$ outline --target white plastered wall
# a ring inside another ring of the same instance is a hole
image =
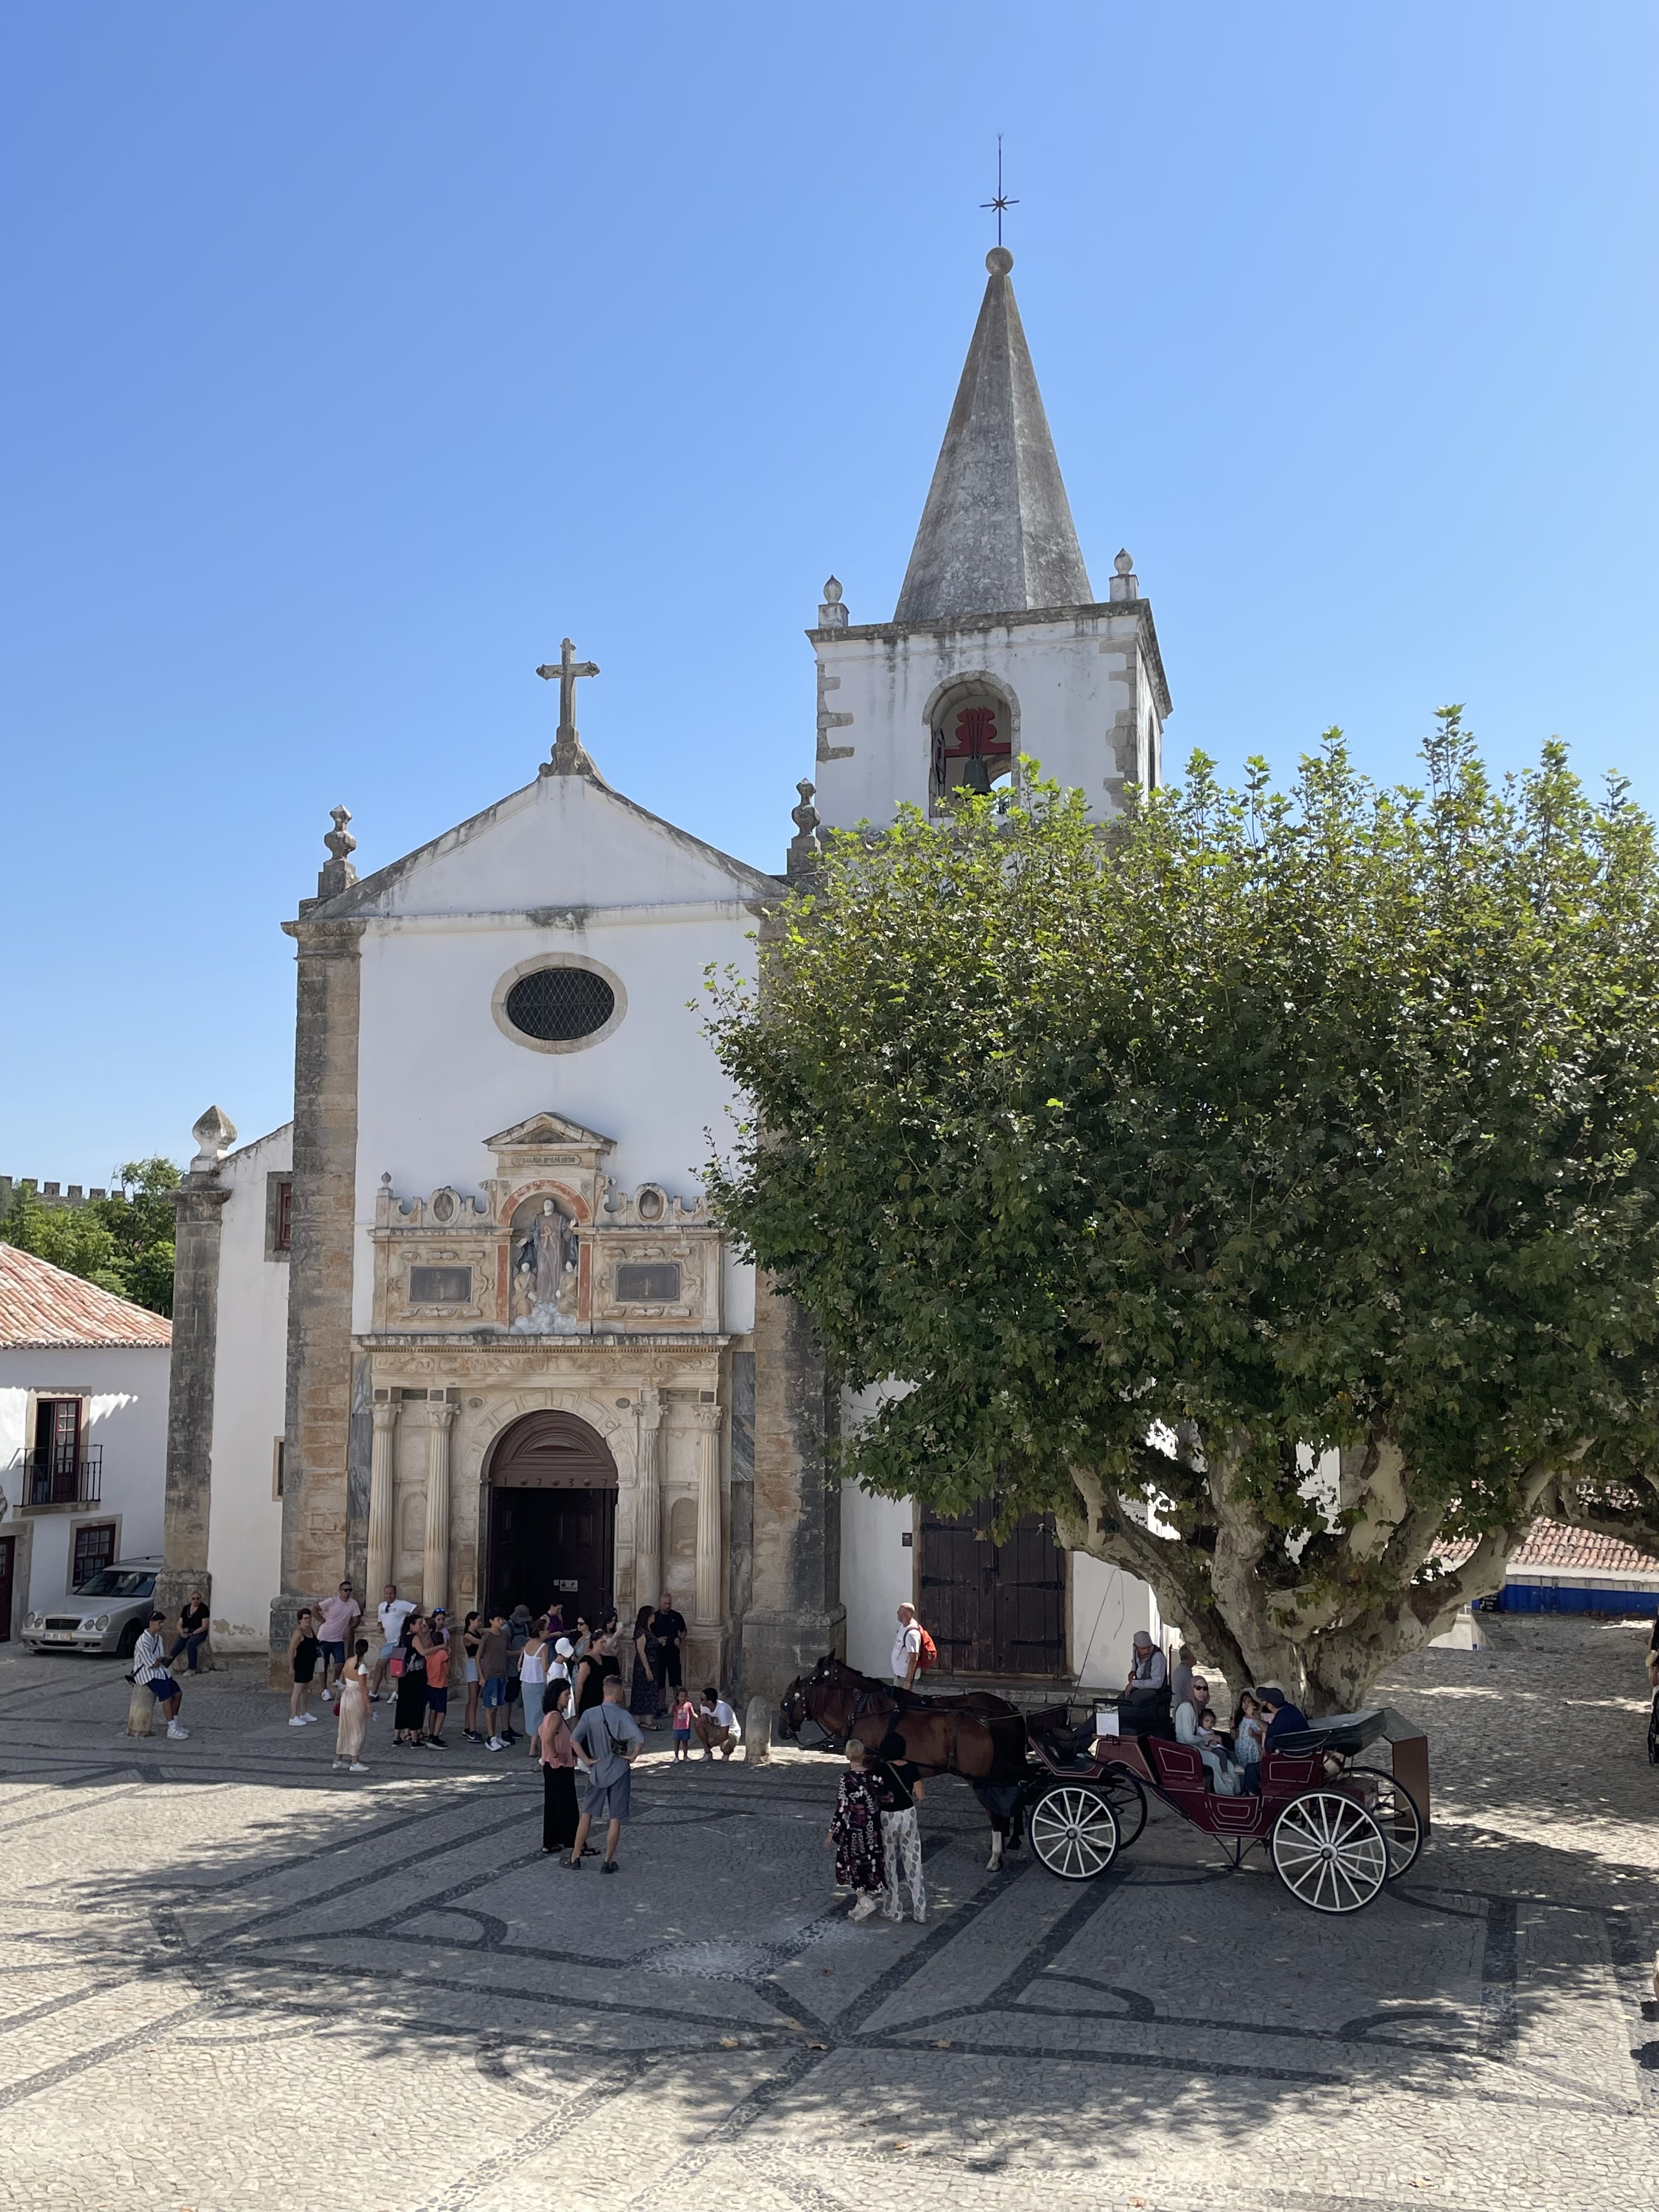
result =
[[[1103,815],[1117,810],[1109,786],[1121,774],[1111,737],[1118,715],[1135,706],[1158,720],[1149,678],[1140,662],[1137,618],[1102,611],[1079,611],[1048,619],[819,634],[816,639],[822,712],[837,719],[823,731],[823,750],[815,766],[816,804],[825,823],[838,828],[889,822],[906,802],[925,811],[928,805],[932,741],[929,715],[941,690],[956,683],[981,677],[1012,696],[1016,709],[1018,750],[1039,763],[1042,775],[1085,792],[1092,810]],[[1127,773],[1136,772],[1133,745]]]
[[[20,1571],[27,1569],[27,1594],[17,1593],[16,1613],[52,1607],[68,1595],[75,1528],[86,1522],[115,1522],[118,1557],[158,1559],[161,1557],[170,1352],[166,1347],[92,1347],[0,1351],[0,1474],[8,1502],[3,1533],[16,1538]],[[20,1458],[33,1443],[28,1431],[31,1404],[39,1395],[83,1397],[84,1443],[102,1447],[101,1495],[98,1503],[19,1514],[26,1477]]]
[[[287,1125],[230,1155],[221,1165],[220,1178],[232,1191],[221,1212],[217,1352],[215,1380],[209,1546],[214,1645],[220,1651],[264,1651],[267,1646],[270,1602],[280,1585],[281,1504],[274,1493],[275,1444],[284,1431],[289,1264],[286,1257],[267,1256],[270,1178],[292,1170],[292,1125]]]
[[[353,1326],[366,1332],[372,1323],[372,1222],[382,1172],[400,1196],[476,1188],[495,1170],[483,1139],[540,1110],[557,1111],[615,1141],[605,1169],[627,1189],[651,1181],[688,1200],[698,1190],[709,1144],[732,1141],[732,1091],[700,1028],[705,968],[754,969],[754,879],[580,778],[556,777],[501,803],[469,843],[449,845],[409,872],[381,903],[392,910],[370,921],[362,942],[357,1210],[360,1236]],[[493,994],[507,971],[540,954],[576,954],[616,977],[626,995],[626,1015],[609,1035],[578,1050],[540,1052],[506,1034],[491,1012]],[[743,1334],[753,1327],[753,1270],[727,1257],[723,1302],[725,1333]]]

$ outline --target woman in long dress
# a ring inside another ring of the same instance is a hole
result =
[[[369,1648],[366,1640],[358,1639],[342,1672],[334,1769],[361,1772],[368,1771],[361,1758],[370,1715],[368,1695],[369,1680],[364,1663]]]
[[[661,1686],[658,1676],[661,1645],[651,1631],[655,1609],[648,1604],[638,1609],[633,1635],[635,1657],[629,1710],[643,1728],[656,1730],[662,1707]]]
[[[563,1717],[556,1705],[550,1705],[536,1732],[535,1742],[544,1776],[543,1838],[541,1849],[544,1855],[568,1854],[574,1846],[580,1821],[575,1784],[576,1753]]]
[[[425,1662],[427,1615],[417,1612],[406,1621],[400,1639],[401,1667],[394,1709],[394,1743],[404,1746],[419,1746],[423,1741],[426,1710],[426,1684]]]
[[[857,1921],[872,1916],[887,1889],[879,1796],[866,1769],[866,1747],[854,1737],[845,1747],[848,1770],[842,1779],[824,1848],[835,1850],[836,1886],[855,1892],[849,1918]]]

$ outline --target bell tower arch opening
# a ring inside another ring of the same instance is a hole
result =
[[[930,811],[937,811],[954,793],[965,790],[982,796],[1011,781],[1016,750],[1017,711],[1006,690],[980,675],[949,685],[931,705],[928,716],[931,737]]]
[[[488,1464],[485,1606],[509,1614],[521,1603],[535,1616],[558,1605],[569,1628],[579,1613],[592,1621],[615,1601],[615,1534],[619,1472],[599,1432],[574,1413],[548,1408],[526,1414],[503,1430],[492,1448]]]

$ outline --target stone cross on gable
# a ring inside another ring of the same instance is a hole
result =
[[[568,637],[562,641],[560,663],[539,665],[536,672],[545,681],[558,678],[560,687],[560,714],[552,759],[542,772],[562,775],[580,774],[597,776],[597,769],[580,741],[575,720],[575,684],[577,678],[596,677],[600,672],[597,663],[576,660],[573,641]]]

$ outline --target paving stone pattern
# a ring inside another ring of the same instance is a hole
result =
[[[933,1916],[926,1925],[847,1923],[822,1846],[837,1766],[785,1748],[769,1766],[643,1760],[618,1877],[564,1871],[538,1856],[540,1783],[524,1753],[393,1752],[387,1706],[377,1707],[368,1778],[331,1775],[331,1726],[289,1731],[283,1700],[235,1668],[186,1686],[187,1744],[121,1736],[128,1691],[112,1662],[0,1655],[0,2205],[277,2212],[340,2203],[375,2212],[856,2212],[906,2199],[958,2208],[1115,2207],[1359,2212],[1402,2206],[1531,2212],[1659,2203],[1659,2014],[1650,1984],[1659,1923],[1659,1772],[1645,1764],[1640,1634],[1633,1628],[1545,1620],[1502,1625],[1486,1652],[1422,1654],[1391,1677],[1388,1697],[1431,1730],[1435,1833],[1402,1892],[1342,1921],[1296,1905],[1258,1856],[1242,1872],[1163,1810],[1103,1881],[1074,1887],[1028,1861],[988,1874],[985,1823],[961,1784],[935,1785],[923,1813]]]

